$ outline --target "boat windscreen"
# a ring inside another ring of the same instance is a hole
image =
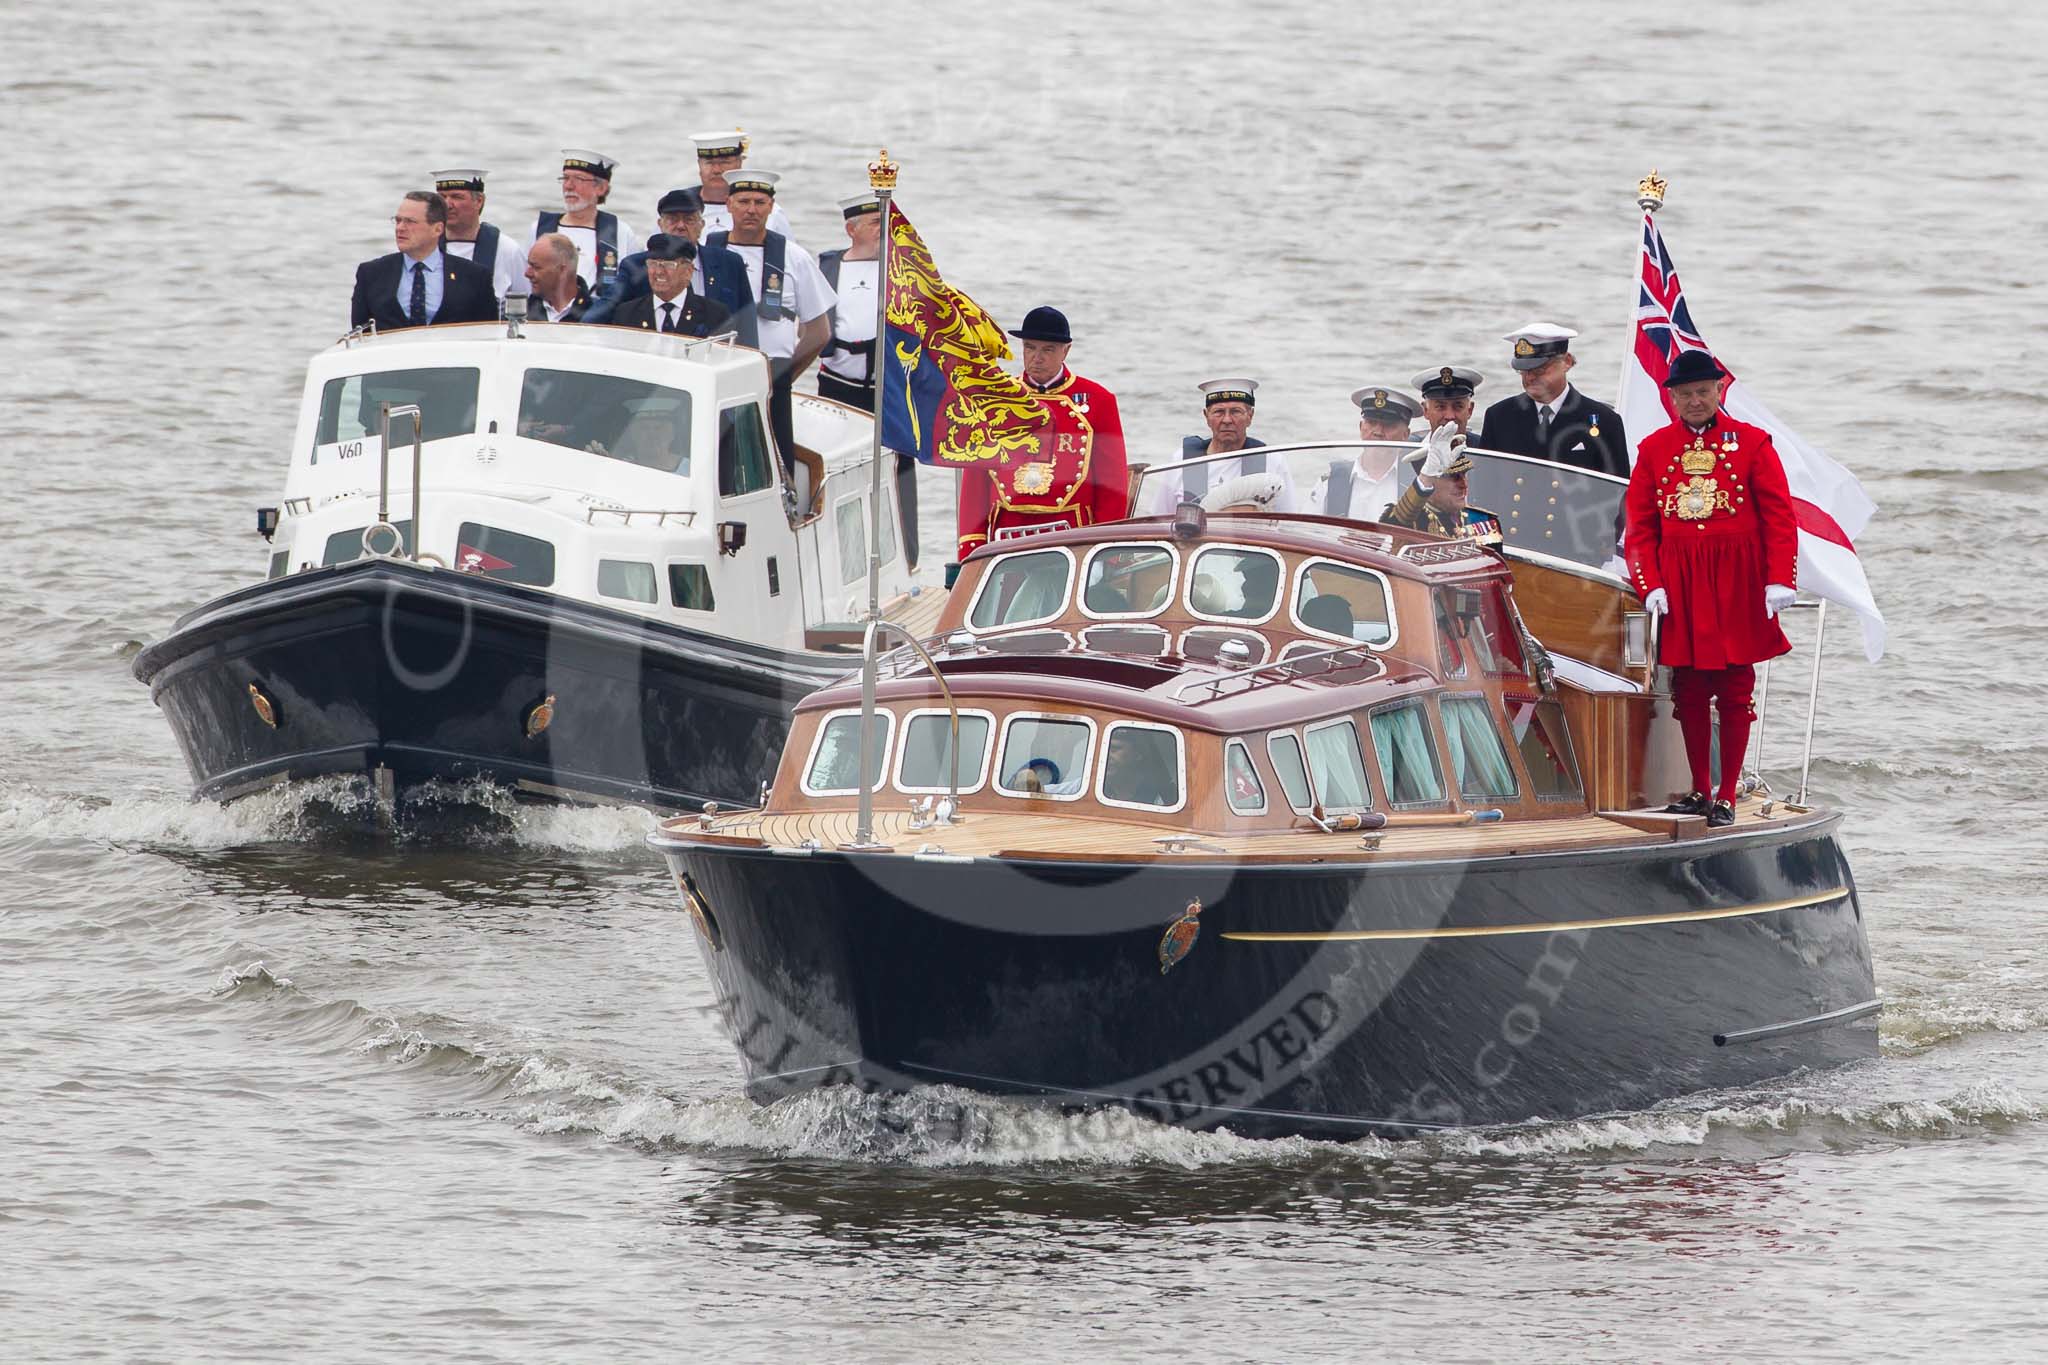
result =
[[[480,371],[472,366],[394,370],[346,376],[328,380],[323,388],[315,445],[323,446],[379,434],[382,404],[419,406],[422,414],[421,440],[428,441],[475,432]],[[392,438],[394,446],[410,442],[410,422],[394,423]]]
[[[1212,514],[1229,510],[1331,516],[1359,522],[1377,520],[1413,481],[1421,450],[1414,443],[1344,442],[1262,447],[1222,457],[1170,458],[1148,466],[1133,486],[1131,507],[1139,516],[1168,515],[1180,500],[1196,495]],[[1612,476],[1548,461],[1483,449],[1483,434],[1467,450],[1474,464],[1468,479],[1468,505],[1496,514],[1505,544],[1595,567],[1604,566],[1614,554],[1625,482]]]
[[[641,380],[583,372],[535,368],[527,370],[523,378],[516,431],[520,436],[653,469],[687,476],[690,471],[691,395],[686,391]]]

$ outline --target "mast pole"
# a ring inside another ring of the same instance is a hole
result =
[[[869,371],[874,390],[871,468],[868,595],[868,619],[879,617],[880,537],[883,503],[882,397],[883,393],[882,362],[886,349],[886,321],[893,191],[899,168],[883,148],[868,167],[870,185],[880,201],[880,235],[877,273],[875,333]]]

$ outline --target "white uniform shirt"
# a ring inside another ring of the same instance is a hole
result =
[[[806,323],[831,311],[838,299],[810,253],[792,240],[785,245],[785,277],[782,283],[783,301],[795,307],[797,318],[757,316],[759,351],[771,358],[788,359],[794,356],[800,322]],[[761,297],[764,246],[726,243],[727,248],[739,254],[746,263],[752,295],[757,305]]]
[[[1376,457],[1382,453],[1395,457],[1391,466],[1384,475],[1374,478],[1370,471],[1354,461],[1347,507],[1326,507],[1329,486],[1327,468],[1309,493],[1307,509],[1309,513],[1360,521],[1379,521],[1386,509],[1399,498],[1404,487],[1404,466],[1399,459],[1399,451],[1368,452]]]
[[[716,232],[729,232],[733,224],[732,216],[728,205],[724,202],[716,203],[705,201],[703,208],[705,234]],[[767,229],[788,237],[793,236],[787,217],[781,205],[777,203],[772,209],[766,224]]]
[[[568,237],[577,248],[577,274],[594,291],[597,285],[598,259],[595,227],[580,227],[561,224],[554,230]],[[643,249],[644,240],[623,217],[618,217],[616,247],[619,259]],[[530,237],[527,246],[529,250],[536,237]]]
[[[1186,486],[1186,476],[1177,459],[1156,465],[1146,480],[1148,486],[1146,515],[1171,515],[1182,499]],[[1295,513],[1302,507],[1284,457],[1268,460],[1264,472],[1277,474],[1282,482],[1281,491],[1270,510],[1279,513]],[[1204,494],[1252,470],[1244,459],[1220,459],[1202,467],[1207,481],[1201,486]],[[1237,453],[1246,456],[1258,456],[1264,448],[1252,447]]]
[[[879,260],[848,260],[841,258],[832,333],[836,339],[856,344],[874,339],[876,324],[876,291],[879,268]],[[866,356],[834,352],[820,360],[821,367],[848,383],[865,384],[869,377],[869,362]]]
[[[528,292],[529,288],[524,272],[527,257],[525,248],[510,235],[501,230],[493,268],[495,292],[501,301],[515,287],[521,292]],[[474,260],[476,242],[445,239],[443,245],[447,252],[467,260]]]

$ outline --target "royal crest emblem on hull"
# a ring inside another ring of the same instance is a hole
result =
[[[1199,915],[1203,906],[1198,897],[1190,901],[1179,918],[1169,925],[1162,936],[1157,949],[1161,975],[1165,975],[1188,955],[1199,934]]]

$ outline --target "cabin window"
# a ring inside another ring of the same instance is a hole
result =
[[[1256,815],[1265,813],[1268,805],[1264,788],[1249,750],[1243,741],[1233,739],[1226,744],[1225,781],[1226,795],[1231,812],[1242,815]]]
[[[706,565],[694,563],[673,563],[668,566],[668,572],[672,605],[680,609],[709,612],[715,610],[715,595]]]
[[[1371,807],[1371,795],[1355,725],[1349,719],[1307,728],[1305,732],[1309,769],[1315,799],[1328,811],[1361,810]]]
[[[1562,707],[1558,702],[1511,696],[1507,700],[1511,729],[1537,800],[1579,802],[1584,796]]]
[[[1172,642],[1168,632],[1157,626],[1132,624],[1089,627],[1080,634],[1085,648],[1102,652],[1157,656],[1166,654]]]
[[[597,575],[597,590],[600,595],[652,604],[658,601],[657,579],[654,566],[650,563],[599,559]]]
[[[1181,638],[1181,651],[1187,659],[1205,662],[1221,661],[1224,645],[1230,641],[1240,642],[1245,648],[1243,663],[1250,665],[1262,664],[1268,655],[1269,645],[1264,636],[1255,632],[1214,627],[1194,627],[1185,631]]]
[[[878,556],[885,565],[896,558],[897,550],[896,540],[897,528],[896,519],[898,512],[885,483],[885,491],[881,494],[879,528],[876,540]],[[885,479],[889,475],[885,468]],[[885,452],[883,459],[889,458]]]
[[[1278,732],[1268,736],[1268,750],[1270,759],[1290,807],[1297,812],[1307,812],[1313,803],[1300,742],[1292,732]]]
[[[984,575],[968,615],[969,626],[978,630],[1056,619],[1065,608],[1073,566],[1071,554],[1062,548],[1005,555],[994,562]]]
[[[834,523],[842,585],[846,585],[865,580],[867,572],[866,520],[864,515],[865,499],[858,495],[841,500],[835,506]]]
[[[1079,799],[1085,789],[1094,723],[1086,718],[1029,713],[1014,714],[1006,724],[996,788],[1009,795],[1026,796],[1042,795],[1061,800]]]
[[[1169,546],[1149,544],[1111,544],[1098,547],[1089,555],[1083,575],[1082,610],[1089,616],[1152,616],[1164,610],[1171,600],[1178,568],[1178,552]]]
[[[1373,645],[1387,645],[1395,637],[1387,582],[1379,573],[1320,559],[1304,565],[1297,578],[1292,604],[1295,623],[1309,633]]]
[[[773,483],[771,457],[758,406],[750,403],[726,408],[719,412],[719,441],[718,468],[720,497],[728,499],[736,498],[771,487]]]
[[[521,436],[663,472],[688,475],[690,467],[691,395],[683,390],[634,379],[566,370],[528,369],[523,376],[516,432]]]
[[[1169,727],[1129,723],[1113,723],[1106,732],[1103,767],[1097,791],[1098,799],[1107,805],[1162,812],[1178,811],[1184,804],[1182,775],[1184,768],[1182,733]]]
[[[1373,712],[1370,721],[1377,758],[1389,802],[1396,807],[1442,804],[1446,800],[1439,766],[1421,702],[1405,702]]]
[[[814,796],[858,794],[861,738],[861,714],[857,709],[829,714],[821,723],[801,785],[806,794]],[[868,784],[871,790],[879,789],[893,732],[894,714],[884,709],[875,712],[876,732],[869,755]]]
[[[331,534],[325,542],[321,562],[323,567],[348,562],[367,557],[363,547],[362,539],[368,525]],[[408,554],[412,551],[413,524],[409,518],[391,523],[399,532],[403,542],[400,553]],[[381,551],[390,543],[390,534],[381,532],[373,539]]]
[[[1483,696],[1445,696],[1439,705],[1461,797],[1468,801],[1498,800],[1507,802],[1518,797],[1519,785],[1487,701]]]
[[[1439,588],[1433,595],[1436,605],[1440,659],[1445,677],[1468,677],[1468,663],[1475,662],[1484,673],[1499,676],[1526,676],[1521,637],[1504,592],[1498,585],[1480,589]]]
[[[430,441],[475,432],[480,371],[475,368],[424,368],[355,375],[329,380],[323,387],[315,444],[321,446],[378,435],[381,404],[416,405],[422,410],[422,441]],[[409,418],[393,422],[391,436],[394,449],[411,444],[412,426]]]
[[[952,717],[949,711],[928,709],[912,711],[906,718],[904,736],[894,785],[900,790],[912,793],[948,793],[951,776]],[[985,780],[994,716],[984,711],[959,712],[959,745],[958,790],[964,793],[980,789]]]
[[[555,576],[555,547],[546,540],[465,521],[459,526],[457,552],[453,567],[460,571],[531,586],[550,587]]]
[[[275,551],[270,557],[268,577],[273,579],[285,576],[289,568],[290,550]]]
[[[1194,556],[1188,576],[1186,598],[1189,611],[1200,619],[1257,622],[1270,618],[1277,610],[1283,566],[1278,556],[1269,551],[1235,546],[1211,546]]]

